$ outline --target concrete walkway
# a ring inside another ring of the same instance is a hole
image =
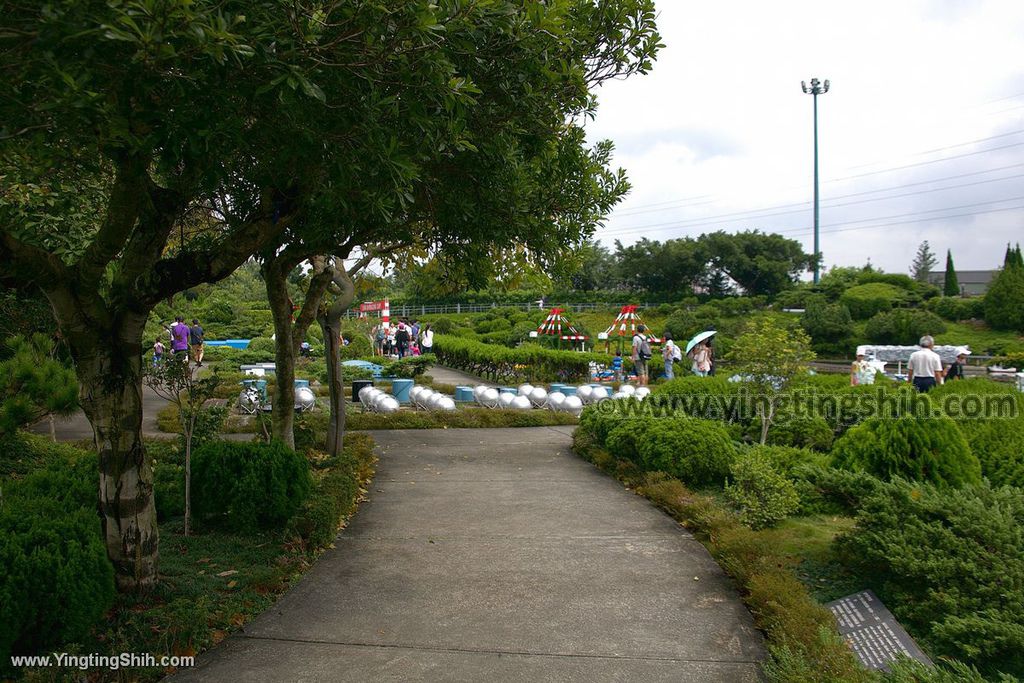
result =
[[[197,667],[172,677],[174,682],[201,681],[757,681],[763,642],[730,582],[701,545],[664,514],[570,452],[571,427],[529,429],[396,431],[374,433],[382,460],[368,496],[353,521],[307,575],[263,615],[202,657]]]

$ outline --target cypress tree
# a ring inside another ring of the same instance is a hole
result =
[[[954,266],[951,254],[951,250],[947,250],[947,257],[944,278],[944,283],[943,292],[945,296],[960,296],[960,289],[958,279]]]

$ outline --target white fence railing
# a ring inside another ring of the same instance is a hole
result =
[[[553,305],[575,312],[621,308],[627,303],[575,303],[563,304],[555,301],[545,302],[545,306],[540,306],[538,301],[523,303],[482,303],[426,304],[421,305],[415,304],[391,305],[390,312],[392,319],[407,318],[415,318],[419,316],[471,313],[481,313],[497,308],[515,308],[521,310],[533,310],[542,311]],[[346,312],[345,318],[359,318],[358,304]],[[642,309],[660,305],[653,303],[635,304]],[[369,313],[369,317],[375,317],[377,313]]]

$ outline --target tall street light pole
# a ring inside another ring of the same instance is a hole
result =
[[[817,113],[817,96],[828,92],[830,85],[829,80],[820,81],[816,78],[812,78],[809,87],[805,81],[801,82],[803,93],[813,95],[814,161],[814,195],[813,204],[814,226],[814,263],[813,280],[814,284],[818,284],[820,280],[820,259],[821,255],[819,237],[819,186],[818,163],[818,136]]]

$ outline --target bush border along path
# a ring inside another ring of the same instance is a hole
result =
[[[864,682],[875,680],[874,675],[860,668],[851,652],[837,632],[832,614],[814,600],[796,576],[785,567],[785,561],[776,555],[765,537],[743,525],[735,515],[709,497],[692,493],[679,480],[660,473],[643,473],[632,463],[617,458],[596,444],[591,436],[581,427],[574,436],[573,448],[578,455],[648,499],[693,532],[727,573],[737,581],[743,598],[750,609],[758,626],[765,632],[771,658],[764,667],[770,681],[833,683],[837,681]]]

